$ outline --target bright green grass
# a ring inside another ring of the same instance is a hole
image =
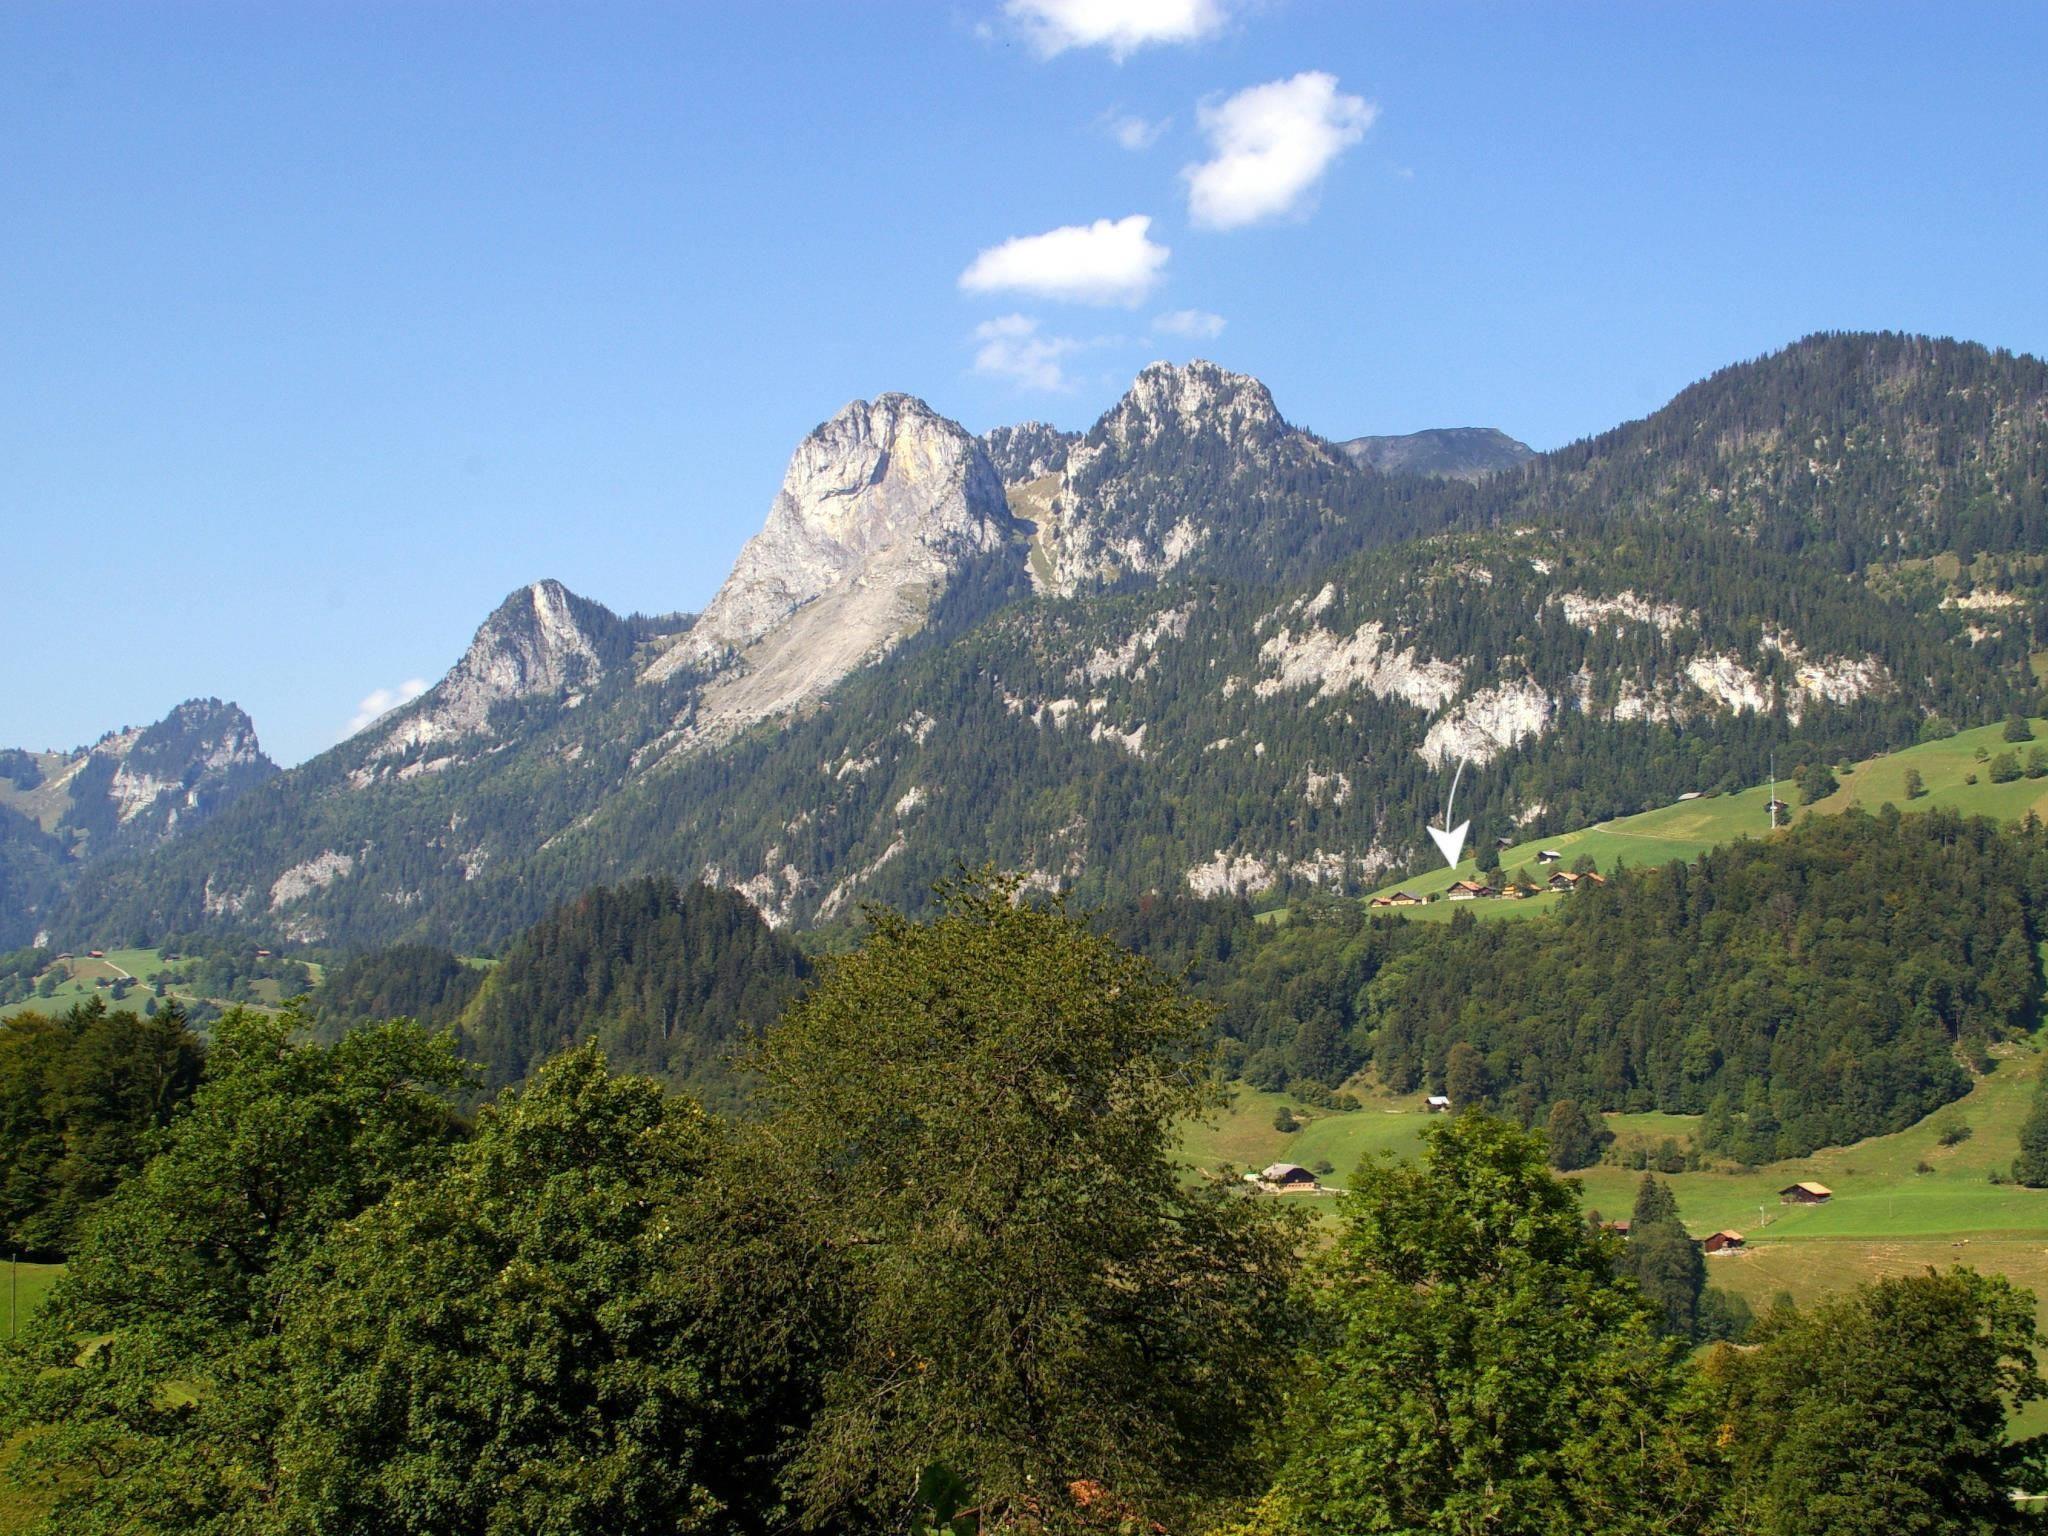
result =
[[[1747,1171],[1720,1170],[1657,1176],[1672,1188],[1685,1223],[1697,1237],[1725,1227],[1744,1233],[1747,1249],[1709,1260],[1709,1281],[1744,1297],[1760,1312],[1782,1293],[1802,1303],[1877,1278],[1964,1263],[2032,1290],[2042,1326],[2048,1331],[2048,1191],[1991,1182],[1991,1172],[2009,1169],[2037,1080],[2048,1067],[2048,1030],[2034,1043],[1998,1047],[1998,1064],[1964,1098],[1900,1132]],[[1336,1114],[1298,1106],[1288,1096],[1238,1086],[1227,1110],[1182,1132],[1179,1154],[1192,1168],[1254,1170],[1279,1159],[1310,1167],[1325,1159],[1337,1169],[1322,1182],[1345,1187],[1366,1153],[1413,1154],[1430,1119],[1419,1096],[1370,1095],[1361,1110]],[[1628,1216],[1642,1173],[1605,1163],[1575,1175],[1585,1206],[1612,1220]],[[1697,1118],[1653,1112],[1605,1116],[1620,1145],[1691,1140]],[[1780,1205],[1778,1190],[1800,1179],[1821,1182],[1835,1191],[1833,1201],[1818,1207]],[[2015,1432],[2048,1431],[2048,1405],[2036,1405],[2016,1421]],[[1273,1129],[1274,1113],[1284,1103],[1304,1123],[1292,1134]],[[1971,1137],[1949,1148],[1940,1145],[1941,1133],[1954,1122],[1970,1126]],[[1336,1217],[1336,1201],[1301,1201],[1323,1222]]]
[[[64,1268],[62,1264],[37,1264],[24,1262],[17,1264],[0,1263],[0,1329],[25,1323],[41,1305],[51,1287]]]
[[[1363,1157],[1378,1150],[1408,1155],[1419,1147],[1421,1128],[1428,1118],[1422,1107],[1422,1096],[1369,1098],[1358,1111],[1335,1112],[1303,1106],[1286,1094],[1274,1094],[1239,1084],[1233,1086],[1231,1105],[1205,1122],[1183,1128],[1179,1156],[1195,1168],[1210,1172],[1228,1163],[1239,1171],[1255,1171],[1278,1160],[1313,1168],[1319,1161],[1328,1161],[1336,1171],[1322,1178],[1327,1185],[1345,1186]],[[1291,1109],[1302,1127],[1293,1133],[1277,1131],[1272,1122],[1283,1104]]]
[[[123,949],[107,951],[103,959],[95,959],[81,950],[72,960],[53,966],[61,978],[51,998],[33,997],[0,1009],[0,1021],[24,1012],[60,1013],[97,995],[111,1000],[111,991],[94,985],[98,978],[114,979],[125,974],[138,980],[163,967],[160,949]],[[139,1009],[143,988],[132,990],[126,1003]]]
[[[1854,765],[1836,793],[1810,808],[1794,806],[1784,818],[1787,823],[1815,813],[1835,813],[1858,805],[1873,811],[1888,801],[1904,811],[1938,807],[2015,822],[2032,810],[2048,818],[2048,778],[1992,785],[1986,763],[1976,760],[1980,749],[1992,756],[2010,749],[2023,759],[2032,743],[2007,744],[2000,724],[1964,731],[1946,740],[1913,746]],[[1504,876],[1526,871],[1539,882],[1555,867],[1568,868],[1582,856],[1590,856],[1599,870],[1693,859],[1713,847],[1743,836],[1769,836],[1769,784],[1736,793],[1676,803],[1575,831],[1522,842],[1500,853]],[[1556,910],[1557,898],[1546,897],[1522,902],[1484,901],[1384,909],[1392,915],[1446,922],[1452,910],[1468,909],[1486,920],[1533,916]],[[1473,877],[1476,869],[1469,858],[1454,869],[1446,867],[1388,885],[1378,895],[1404,889],[1423,896],[1446,890],[1457,879]],[[1904,776],[1909,767],[1920,771],[1927,792],[1910,802],[1904,792]],[[1562,855],[1559,865],[1539,866],[1536,855],[1547,848]],[[1788,778],[1778,784],[1778,797],[1790,803],[1798,798]],[[2032,722],[2041,746],[2048,747],[2048,719]]]

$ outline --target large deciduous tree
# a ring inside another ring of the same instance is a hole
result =
[[[777,1518],[777,1450],[791,1418],[802,1412],[803,1352],[770,1347],[777,1324],[806,1317],[802,1254],[785,1243],[773,1269],[753,1268],[740,1211],[763,1215],[770,1205],[725,1173],[725,1140],[700,1109],[644,1077],[611,1076],[596,1047],[583,1047],[546,1064],[529,1084],[482,1112],[475,1137],[443,1172],[403,1187],[332,1238],[311,1264],[285,1335],[294,1395],[280,1458],[291,1529],[435,1536],[474,1532],[763,1531]]]
[[[1273,1533],[1429,1532],[1545,1536],[1560,1532],[1665,1533],[1696,1528],[1712,1505],[1712,1487],[1691,1454],[1698,1437],[1680,1406],[1682,1361],[1633,1290],[1614,1276],[1611,1239],[1586,1227],[1574,1188],[1545,1168],[1542,1139],[1496,1117],[1471,1113],[1430,1125],[1419,1162],[1367,1159],[1347,1201],[1346,1221],[1317,1294],[1329,1345],[1311,1357],[1289,1426],[1288,1458],[1250,1528]]]
[[[1878,1280],[1799,1312],[1786,1307],[1765,1316],[1751,1336],[1756,1348],[1715,1351],[1707,1367],[1725,1391],[1722,1433],[1732,1475],[1727,1528],[1791,1536],[1888,1536],[1899,1531],[1948,1536],[2037,1529],[2035,1518],[2013,1505],[2014,1490],[2039,1491],[2048,1480],[2048,1439],[2007,1439],[2011,1411],[2048,1395],[2035,1363],[2034,1298],[2005,1281],[1959,1268]]]
[[[164,1136],[162,1150],[99,1207],[18,1353],[0,1361],[0,1426],[23,1432],[11,1470],[55,1499],[43,1529],[51,1533],[226,1532],[259,1529],[276,1496],[275,1435],[285,1395],[278,1340],[284,1306],[315,1243],[369,1207],[401,1180],[437,1165],[461,1131],[447,1097],[464,1076],[451,1043],[403,1022],[360,1029],[328,1048],[305,1044],[302,1018],[291,1008],[274,1016],[233,1010],[216,1023],[201,1085]]]
[[[899,1519],[924,1467],[939,1464],[970,1483],[985,1517],[1060,1527],[1110,1511],[1175,1519],[1202,1498],[1254,1491],[1254,1424],[1274,1407],[1297,1227],[1238,1187],[1188,1186],[1171,1156],[1177,1125],[1218,1102],[1201,1048],[1206,1015],[1155,967],[1093,934],[1059,908],[1020,902],[1015,885],[984,874],[944,888],[941,914],[920,924],[876,908],[862,948],[826,964],[816,985],[766,1036],[755,1063],[774,1108],[758,1142],[761,1176],[790,1183],[820,1244],[845,1259],[853,1293],[842,1340],[796,1462],[793,1489],[811,1521]]]

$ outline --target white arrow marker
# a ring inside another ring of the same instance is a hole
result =
[[[1450,866],[1454,867],[1459,863],[1469,826],[1469,820],[1448,829],[1430,825],[1427,830]],[[1453,778],[1443,819],[1448,823],[1455,798],[1456,789],[1466,760],[1461,758]]]

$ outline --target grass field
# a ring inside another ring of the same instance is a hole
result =
[[[63,1268],[61,1264],[24,1263],[0,1265],[0,1327],[6,1328],[9,1336],[38,1309]]]
[[[1878,1277],[1965,1263],[2033,1290],[2041,1323],[2048,1331],[2048,1191],[1991,1182],[2009,1167],[2037,1080],[2048,1067],[2048,1030],[2035,1042],[1998,1046],[1996,1066],[1964,1098],[1900,1132],[1752,1169],[1664,1174],[1695,1237],[1727,1227],[1745,1234],[1746,1249],[1709,1260],[1709,1282],[1743,1296],[1759,1312],[1782,1293],[1802,1302]],[[1429,1121],[1421,1096],[1367,1095],[1360,1110],[1336,1114],[1299,1105],[1288,1097],[1239,1086],[1227,1110],[1183,1133],[1179,1153],[1193,1168],[1254,1170],[1274,1161],[1334,1165],[1324,1184],[1343,1188],[1367,1152],[1412,1153]],[[1586,1207],[1612,1219],[1628,1216],[1642,1173],[1604,1163],[1575,1175]],[[1692,1117],[1647,1112],[1604,1117],[1620,1144],[1691,1140]],[[1822,1206],[1781,1206],[1777,1191],[1800,1179],[1827,1184],[1835,1197]],[[2034,1405],[2015,1428],[2048,1431],[2048,1405]],[[1286,1105],[1302,1123],[1292,1134],[1274,1129],[1274,1114]],[[1294,1197],[1324,1219],[1335,1218],[1339,1202]],[[1966,1124],[1971,1135],[1951,1146],[1941,1145],[1945,1129]]]
[[[1792,806],[1786,824],[1813,814],[1836,813],[1857,805],[1873,811],[1888,801],[1904,811],[1943,808],[2015,822],[2032,810],[2048,819],[2048,778],[1991,784],[1986,759],[2013,750],[2023,759],[2030,745],[2005,743],[2002,725],[1965,730],[1946,740],[1913,746],[1848,767],[1839,777],[1838,792],[1810,807]],[[1544,849],[1559,853],[1563,869],[1588,856],[1603,873],[1621,863],[1636,866],[1694,859],[1711,848],[1743,836],[1769,836],[1769,784],[1736,793],[1680,802],[1574,831],[1524,841],[1500,852],[1502,870],[1510,876],[1525,869],[1539,882],[1548,871],[1536,861]],[[1514,920],[1553,912],[1563,897],[1548,895],[1520,902],[1478,901],[1381,910],[1415,920],[1447,921],[1453,910],[1468,910],[1484,920]],[[1445,891],[1457,879],[1473,877],[1476,868],[1469,857],[1455,869],[1445,867],[1387,885],[1377,895],[1403,889],[1424,897]],[[1909,768],[1921,773],[1926,792],[1909,802],[1903,781]],[[1790,803],[1798,798],[1788,778],[1778,784],[1778,797]],[[2042,745],[2048,748],[2048,719],[2031,722]]]
[[[23,1012],[60,1013],[97,995],[111,1000],[111,990],[96,985],[101,979],[111,982],[124,976],[139,979],[164,968],[161,949],[118,949],[106,951],[99,959],[83,953],[49,967],[59,978],[52,997],[34,997],[0,1008],[0,1022]],[[263,977],[252,982],[257,1007],[276,1007],[286,1000],[281,983]],[[228,1000],[202,997],[177,985],[168,986],[166,995],[188,1005],[202,1001],[231,1006]],[[148,989],[132,990],[122,1006],[139,1010]],[[309,964],[316,986],[322,978],[322,967]]]

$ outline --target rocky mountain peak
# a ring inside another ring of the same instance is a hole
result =
[[[1183,365],[1157,361],[1141,370],[1125,397],[1103,417],[1096,428],[1124,448],[1144,443],[1171,429],[1183,434],[1212,433],[1230,441],[1287,430],[1267,387],[1259,380],[1199,358]]]
[[[1012,527],[999,478],[979,440],[913,396],[888,392],[870,401],[854,401],[809,433],[797,446],[763,528],[743,548],[732,571],[694,626],[653,664],[649,677],[665,677],[688,663],[714,667],[765,638],[800,610],[832,594],[902,595],[915,588],[928,600],[967,560],[1003,547]],[[886,602],[863,604],[864,651],[901,637],[906,619],[885,617]]]
[[[489,732],[489,710],[501,700],[547,694],[564,695],[592,685],[631,653],[631,636],[626,624],[601,605],[574,594],[559,582],[548,578],[515,591],[481,624],[463,657],[438,684],[402,712],[396,725],[385,733],[372,756],[399,755],[415,747]]]
[[[1255,539],[1268,507],[1289,479],[1356,476],[1358,470],[1321,439],[1286,423],[1263,382],[1202,359],[1183,364],[1155,362],[1142,370],[1124,396],[1067,453],[1058,493],[1039,497],[1031,513],[1037,528],[1034,579],[1052,590],[1069,595],[1091,584],[1164,573],[1218,543]]]
[[[1042,421],[1029,421],[1012,426],[1000,426],[983,435],[982,443],[1005,486],[1030,482],[1064,469],[1069,449],[1081,434],[1065,431]]]

